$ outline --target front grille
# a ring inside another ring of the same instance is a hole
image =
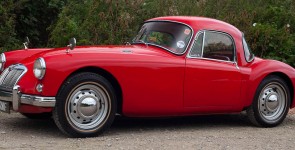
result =
[[[26,67],[20,64],[18,64],[10,66],[3,71],[0,77],[0,89],[4,90],[8,90],[11,91],[15,85],[16,85],[18,81],[23,75],[26,71]]]

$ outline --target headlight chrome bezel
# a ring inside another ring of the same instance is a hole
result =
[[[0,56],[0,65],[1,63],[0,67],[0,71],[3,71],[5,67],[6,59],[6,57],[4,53],[1,53]]]
[[[44,58],[40,57],[41,58],[36,59],[34,63],[33,72],[35,77],[40,80],[44,78],[46,71],[46,64]]]

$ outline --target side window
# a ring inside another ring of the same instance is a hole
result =
[[[202,52],[203,40],[204,34],[203,32],[199,34],[197,38],[194,42],[194,44],[192,48],[192,50],[191,50],[189,55],[192,57],[200,57],[202,56]]]
[[[251,50],[246,41],[244,37],[243,39],[243,45],[245,56],[245,58],[247,62],[251,62],[253,60],[254,56],[254,55]]]
[[[234,59],[234,47],[233,40],[227,35],[223,33],[219,32],[206,31],[205,34],[204,46],[203,51],[203,58],[217,59],[220,60],[229,61],[233,61]]]

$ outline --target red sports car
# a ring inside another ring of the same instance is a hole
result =
[[[294,95],[295,75],[295,69],[279,61],[261,59],[254,56],[247,43],[242,32],[232,25],[218,20],[200,17],[188,17],[173,16],[150,19],[146,21],[130,44],[118,46],[75,46],[76,40],[72,39],[67,47],[50,49],[26,49],[1,53],[0,66],[2,71],[0,79],[0,110],[8,113],[12,109],[30,118],[41,118],[52,117],[61,131],[73,137],[81,137],[96,136],[110,127],[117,113],[128,117],[147,117],[184,116],[201,114],[236,113],[246,110],[250,120],[256,125],[266,127],[271,127],[279,125],[287,115],[289,108],[295,107]]]

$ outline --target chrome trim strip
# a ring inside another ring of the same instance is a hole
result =
[[[6,59],[5,53],[1,53],[0,58],[0,63],[2,63],[0,70],[1,71],[3,71],[5,67]]]
[[[233,64],[237,63],[236,62],[223,60],[209,58],[195,57],[186,57],[190,59],[194,59],[207,60],[219,62],[223,62]]]
[[[14,86],[16,86],[16,85],[19,81],[26,73],[28,70],[24,65],[20,64],[16,64],[15,66],[14,64],[14,69],[19,69],[24,71],[22,73],[16,81]]]
[[[0,85],[2,84],[8,74],[9,74],[10,70],[23,70],[23,71],[17,79],[14,85],[15,86],[24,75],[27,71],[28,70],[24,65],[20,64],[14,64],[16,65],[12,65],[6,68],[2,73],[0,79]]]
[[[21,103],[25,104],[34,105],[32,106],[47,107],[54,107],[56,102],[56,101],[55,97],[45,97],[37,96],[22,94],[20,100],[21,98]]]
[[[181,53],[176,53],[172,51],[167,48],[154,44],[150,43],[145,43],[146,44],[151,45],[162,48],[174,54],[178,55],[182,55],[186,53],[188,49],[191,44],[192,39],[194,35],[194,31],[192,27],[189,25],[181,22],[168,20],[151,20],[149,21],[145,21],[143,24],[150,22],[168,22],[181,24],[186,26],[190,28],[192,33],[190,37],[190,39],[187,45],[186,44],[186,49]],[[141,42],[140,42],[133,42],[130,44],[145,44]]]
[[[9,72],[9,68],[6,68],[2,73],[0,77],[0,83],[1,85]]]
[[[204,47],[206,35],[206,34],[205,30],[203,33],[204,33],[202,47],[202,53],[201,57],[203,57]]]
[[[19,76],[15,83],[15,86],[21,78],[26,74],[28,70],[27,67],[21,64],[16,64],[12,66],[9,66],[14,68],[12,69],[23,70],[22,74]]]
[[[16,85],[16,87],[15,85],[11,94],[11,92],[1,91],[0,89],[0,100],[10,102],[12,102],[12,106],[13,110],[18,111],[21,104],[26,104],[41,107],[55,107],[56,99],[55,97],[45,97],[33,95],[23,94],[21,94],[20,90],[20,86]]]
[[[38,79],[40,80],[43,79],[44,75],[45,77],[46,69],[46,63],[44,59],[45,58],[40,57],[36,59],[34,63],[33,72],[34,76]],[[36,68],[35,67],[35,62],[36,64],[39,60],[40,66],[42,68],[38,68],[41,70],[41,76],[40,77],[36,77],[35,73],[35,69],[38,69]]]

